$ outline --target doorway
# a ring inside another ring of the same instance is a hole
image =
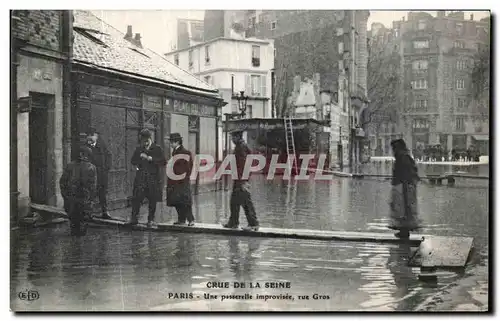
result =
[[[50,184],[48,167],[49,161],[48,134],[50,129],[49,122],[49,110],[52,109],[53,101],[53,95],[49,95],[36,93],[30,93],[32,100],[32,109],[29,115],[29,184],[30,198],[32,203],[41,204],[47,204],[49,197],[48,193]]]

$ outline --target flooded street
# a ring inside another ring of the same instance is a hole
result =
[[[439,235],[461,235],[474,237],[475,250],[466,271],[455,272],[439,271],[437,284],[422,283],[417,277],[419,269],[408,267],[406,261],[412,250],[406,246],[369,243],[313,241],[131,231],[115,228],[91,228],[86,236],[80,239],[69,236],[68,225],[12,233],[11,272],[11,307],[15,310],[77,310],[81,311],[136,310],[178,310],[249,311],[257,310],[296,311],[300,310],[321,311],[365,310],[369,311],[448,310],[486,310],[488,305],[488,180],[458,180],[455,187],[435,186],[423,181],[419,187],[419,211],[424,224],[423,233]],[[259,175],[251,179],[253,197],[261,226],[326,230],[390,232],[386,227],[388,221],[390,181],[382,180],[336,178],[327,182],[303,181],[289,187],[287,182],[266,180]],[[195,198],[194,213],[198,222],[225,222],[229,216],[229,191],[199,193]],[[40,299],[33,301],[18,300],[18,292],[26,289],[39,291]],[[169,222],[176,218],[175,210],[159,208],[157,222]],[[290,282],[290,288],[266,289],[265,282]],[[229,288],[217,289],[206,288],[211,281],[232,283]],[[258,299],[257,295],[291,295],[290,299]],[[232,282],[245,282],[246,289],[235,289]],[[248,295],[237,299],[222,299],[222,295]],[[111,215],[126,217],[130,214],[128,209]],[[218,299],[204,299],[204,293],[216,294]],[[240,225],[246,225],[246,220],[241,212]],[[191,292],[193,298],[179,298],[182,293],[188,297]]]

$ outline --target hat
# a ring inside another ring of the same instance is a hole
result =
[[[144,130],[141,130],[139,134],[141,138],[151,138],[152,136],[151,132],[147,129],[142,129]]]
[[[407,148],[405,141],[402,139],[397,139],[392,141],[391,142],[391,146],[394,148],[399,148],[397,147],[405,149]]]
[[[174,141],[177,142],[182,140],[182,136],[178,133],[171,133],[169,139],[170,141]]]
[[[81,145],[79,148],[79,152],[85,154],[86,156],[90,156],[92,154],[92,150],[87,146],[85,145]]]

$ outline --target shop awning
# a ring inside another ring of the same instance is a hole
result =
[[[489,139],[489,135],[484,134],[482,135],[474,135],[472,136],[475,140],[480,141],[488,141]]]

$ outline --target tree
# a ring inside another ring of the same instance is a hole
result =
[[[478,52],[474,57],[471,75],[471,87],[472,97],[474,101],[478,113],[484,116],[489,116],[489,102],[490,80],[490,45],[480,47]]]
[[[312,79],[315,73],[320,73],[321,89],[327,89],[336,88],[336,83],[338,75],[338,61],[340,58],[338,51],[338,43],[341,39],[336,34],[336,29],[331,26],[327,26],[322,28],[303,31],[287,34],[275,39],[276,56],[275,59],[275,93],[274,102],[277,117],[282,117],[287,114],[287,109],[290,105],[289,98],[292,93],[294,85],[294,76],[300,75],[303,82],[306,78]]]
[[[364,128],[369,125],[373,127],[377,128],[383,123],[390,123],[397,122],[397,110],[399,109],[401,102],[399,90],[400,74],[399,70],[400,66],[400,57],[395,45],[387,41],[381,40],[378,38],[373,37],[368,39],[367,88],[367,96],[370,101],[361,118],[361,127]]]

